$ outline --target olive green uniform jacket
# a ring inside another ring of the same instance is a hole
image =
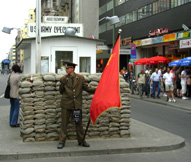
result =
[[[62,119],[61,128],[59,139],[59,143],[63,143],[64,145],[67,135],[67,126],[69,122],[69,119],[71,115],[72,109],[81,109],[82,107],[82,90],[85,90],[91,93],[94,93],[96,89],[97,88],[89,87],[88,88],[88,83],[85,81],[84,76],[77,74],[76,74],[73,76],[67,75],[62,77],[60,81],[61,83],[59,90],[62,95],[61,104],[62,109],[61,114]],[[84,131],[83,129],[82,122],[77,122],[79,123],[75,123],[76,127],[77,136],[78,142],[79,144],[83,142]]]
[[[82,90],[84,90],[90,93],[94,93],[96,89],[97,88],[89,87],[87,81],[85,81],[84,76],[74,73],[76,74],[74,76],[68,75],[62,77],[60,81],[61,82],[59,90],[62,95],[61,103],[61,107],[64,109],[74,109],[72,108],[78,109],[82,108]]]

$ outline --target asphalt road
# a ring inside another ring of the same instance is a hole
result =
[[[135,119],[153,126],[167,131],[180,136],[184,138],[186,141],[191,143],[191,112],[182,110],[175,108],[147,102],[139,100],[133,99],[131,99],[131,103],[132,107],[131,112],[132,112],[131,116]]]
[[[0,74],[0,106],[4,106],[9,104],[9,99],[4,99],[4,92],[7,85],[8,75],[4,75]]]

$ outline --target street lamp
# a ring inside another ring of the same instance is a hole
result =
[[[9,34],[11,34],[11,32],[13,29],[20,30],[17,28],[13,28],[3,27],[2,32]]]
[[[15,28],[3,27],[2,32],[6,33],[7,34],[11,34],[11,31],[14,29],[18,30],[17,31],[21,30],[19,28]],[[17,50],[16,52],[16,64],[17,62]]]
[[[120,21],[118,17],[119,16],[114,16],[110,17],[104,17],[97,22],[99,22],[105,19],[105,20],[109,21],[111,25],[113,25],[119,23],[120,23]]]
[[[104,17],[99,20],[97,25],[96,28],[95,37],[97,34],[97,30],[99,23],[100,22],[104,20],[106,20],[110,22],[110,25],[114,25],[118,23],[120,23],[120,21],[118,17],[119,16],[114,16],[110,17],[106,16],[108,17]]]

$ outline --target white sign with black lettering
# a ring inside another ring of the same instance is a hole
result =
[[[120,55],[130,55],[131,54],[131,50],[129,49],[120,49]]]
[[[41,23],[41,37],[52,36],[65,35],[65,32],[67,28],[72,28],[76,30],[76,36],[77,36],[83,37],[83,25],[81,24],[72,24],[50,23]],[[27,28],[27,33],[28,37],[36,37],[36,23],[28,23]]]
[[[43,18],[43,22],[46,23],[68,23],[68,17],[64,16],[44,16]]]

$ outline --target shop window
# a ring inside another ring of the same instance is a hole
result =
[[[64,65],[64,61],[68,61],[73,62],[73,52],[71,51],[56,51],[55,54],[55,58],[56,56],[55,61],[55,72],[58,73],[62,72],[64,71],[65,73]]]
[[[80,72],[90,73],[90,72],[91,68],[90,70],[91,64],[91,58],[89,57],[80,57]]]

